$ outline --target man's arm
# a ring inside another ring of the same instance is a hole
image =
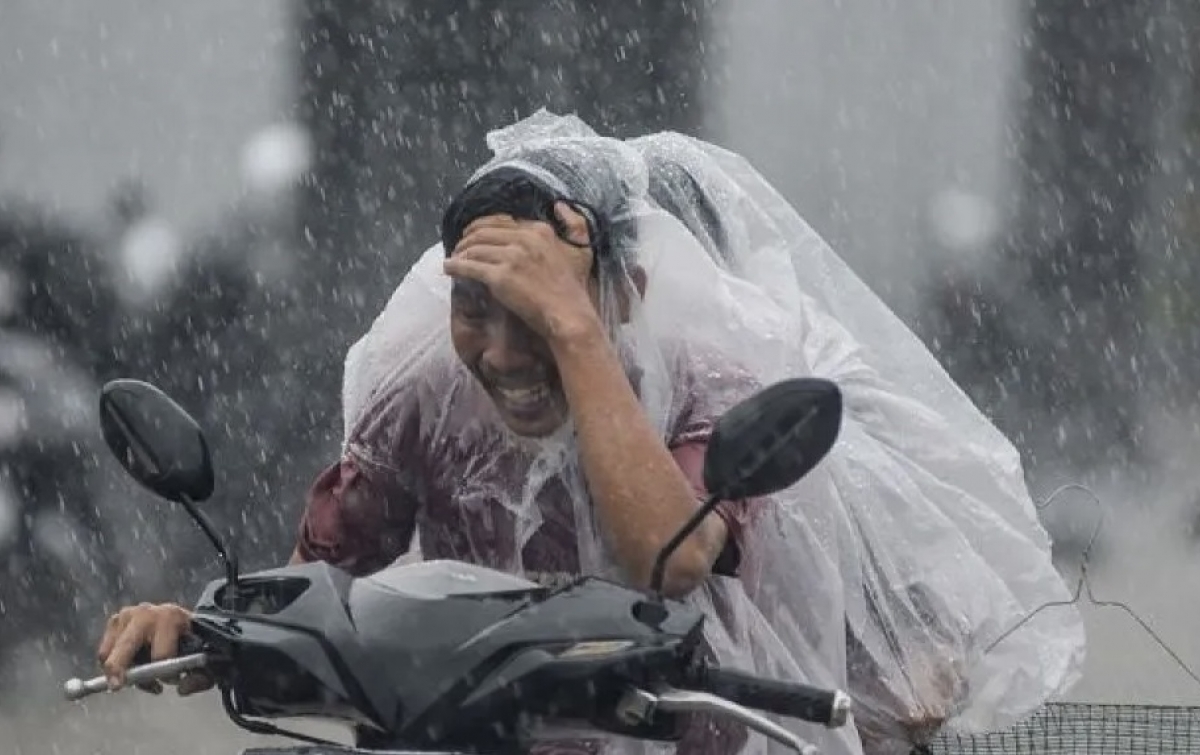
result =
[[[582,465],[604,531],[621,567],[636,586],[648,587],[654,561],[663,546],[694,513],[699,505],[692,485],[646,415],[599,319],[595,318],[560,322],[549,339],[577,431]],[[669,596],[684,596],[706,579],[725,546],[729,531],[721,517],[715,514],[708,516],[671,557],[665,569],[664,590]]]
[[[654,562],[662,547],[694,513],[698,504],[692,487],[642,408],[589,295],[588,282],[594,259],[588,246],[588,225],[583,216],[559,202],[555,210],[572,243],[565,242],[549,224],[520,222],[503,215],[474,221],[444,266],[447,275],[483,282],[500,303],[546,340],[553,354],[578,435],[583,470],[603,530],[619,564],[633,585],[648,587]],[[711,516],[685,541],[666,565],[664,589],[674,597],[686,594],[705,580],[724,546],[728,531],[719,516]]]

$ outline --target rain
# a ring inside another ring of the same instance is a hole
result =
[[[232,753],[266,741],[229,724],[216,696],[103,695],[78,704],[62,700],[62,680],[97,673],[95,646],[112,611],[141,601],[191,603],[222,570],[209,544],[183,512],[129,481],[100,438],[95,402],[104,382],[129,376],[158,385],[201,422],[212,448],[217,493],[202,506],[247,571],[281,566],[291,555],[307,490],[342,445],[342,360],[437,233],[446,202],[489,156],[484,135],[545,107],[623,139],[669,128],[714,142],[747,157],[929,348],[949,374],[1019,450],[1060,568],[1073,590],[1086,563],[1090,596],[1130,608],[1083,604],[1089,656],[1070,702],[1200,706],[1198,612],[1187,591],[1200,575],[1200,298],[1200,4],[1186,0],[1108,3],[1091,0],[683,0],[496,2],[282,0],[183,2],[7,0],[0,9],[0,359],[0,739],[0,754]],[[347,741],[343,730],[315,722],[303,729]]]

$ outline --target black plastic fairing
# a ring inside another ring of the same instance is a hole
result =
[[[448,560],[430,560],[399,566],[390,567],[373,574],[360,578],[362,582],[409,597],[435,600],[450,597],[462,597],[477,596],[486,597],[515,594],[548,592],[541,585],[521,577],[475,565]]]
[[[457,658],[457,649],[479,631],[548,591],[532,583],[495,570],[453,562],[432,562],[393,567],[366,578],[354,579],[341,570],[323,563],[295,565],[244,576],[239,585],[239,605],[244,608],[259,607],[260,613],[239,616],[216,608],[223,581],[209,584],[197,605],[198,615],[236,621],[242,632],[251,626],[322,638],[321,646],[293,644],[295,664],[347,699],[380,727],[390,731],[421,711],[454,681],[466,677],[485,659],[473,654]],[[269,706],[258,703],[252,707],[264,715]],[[308,586],[297,594],[296,586],[306,582]],[[489,589],[501,589],[500,595],[490,594]]]
[[[358,712],[357,719],[368,718],[381,728],[388,728],[396,696],[380,695],[365,688],[361,669],[370,665],[356,639],[357,632],[347,607],[345,597],[354,579],[345,572],[322,562],[284,567],[244,576],[239,583],[239,602],[243,608],[264,607],[270,609],[257,613],[231,613],[217,608],[217,595],[225,581],[209,583],[196,606],[197,623],[208,624],[210,631],[223,635],[236,651],[247,651],[256,646],[270,646],[285,651],[298,668],[318,679],[336,695],[345,697]],[[253,665],[239,664],[242,675],[253,674]],[[307,581],[307,588],[296,594],[293,586]],[[275,599],[288,594],[292,599],[283,605]],[[256,715],[247,709],[246,715]]]
[[[595,709],[596,694],[610,695],[631,677],[668,673],[699,641],[702,613],[670,600],[668,618],[659,629],[649,628],[633,616],[642,594],[603,579],[586,579],[553,592],[508,574],[455,562],[433,562],[391,568],[369,578],[353,579],[343,571],[321,563],[292,566],[245,576],[239,586],[240,607],[260,613],[234,615],[214,607],[220,583],[210,584],[199,601],[196,621],[203,633],[227,645],[238,669],[234,685],[240,713],[269,717],[311,715],[334,717],[376,730],[367,737],[373,746],[477,749],[473,744],[523,712],[517,699],[494,681],[497,670],[524,654],[542,654],[544,662],[531,680],[551,699],[558,695],[584,713]],[[620,640],[625,656],[586,658],[560,654],[580,641]]]
[[[221,676],[222,684],[231,688],[237,711],[244,716],[267,718],[288,717],[325,717],[384,730],[388,723],[380,718],[336,654],[320,637],[301,627],[285,627],[253,617],[219,619],[198,614],[193,621],[193,631],[209,645],[220,650],[231,659],[229,674]]]
[[[493,720],[543,719],[556,722],[569,721],[588,722],[590,727],[647,739],[674,740],[680,733],[671,721],[664,719],[654,726],[629,726],[619,721],[615,714],[620,698],[630,687],[651,688],[676,682],[679,669],[685,666],[680,659],[694,642],[692,638],[671,638],[662,644],[650,646],[634,646],[627,649],[595,655],[569,655],[570,651],[557,653],[535,648],[522,651],[494,672],[458,705],[451,720],[467,727]]]
[[[447,751],[439,751],[435,752],[414,750],[366,750],[357,748],[326,745],[299,745],[288,747],[280,747],[250,748],[242,750],[240,755],[467,755],[463,753],[458,753]]]
[[[422,696],[429,702],[422,715],[407,720],[397,731],[403,742],[424,746],[426,732],[470,731],[471,724],[486,728],[485,722],[507,720],[517,713],[533,713],[533,701],[560,700],[579,709],[593,709],[597,694],[611,692],[619,679],[638,679],[637,674],[664,674],[680,667],[679,655],[693,650],[700,641],[701,613],[681,603],[669,601],[670,613],[660,630],[651,629],[634,618],[633,607],[642,596],[621,586],[592,577],[568,587],[489,626],[454,651],[449,665],[462,669],[454,675],[438,673],[439,684],[418,685],[404,693],[406,701]],[[629,643],[628,652],[592,657],[566,655],[562,653],[581,641],[620,640]],[[627,662],[637,656],[658,658],[658,663],[639,666]]]

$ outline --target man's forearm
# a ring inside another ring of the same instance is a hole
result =
[[[598,321],[579,325],[550,341],[576,427],[582,464],[600,524],[620,566],[636,586],[648,587],[654,561],[662,547],[697,509],[695,493],[643,409],[614,350]],[[665,589],[671,595],[684,595],[705,579],[724,544],[726,530],[719,517],[710,516],[677,551],[667,565]]]

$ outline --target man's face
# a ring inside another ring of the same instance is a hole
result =
[[[451,302],[451,334],[453,345],[459,357],[486,390],[509,428],[520,436],[539,437],[549,435],[562,426],[568,416],[568,408],[557,368],[547,343],[515,315],[498,303],[484,285],[474,281],[457,279],[452,283]]]

